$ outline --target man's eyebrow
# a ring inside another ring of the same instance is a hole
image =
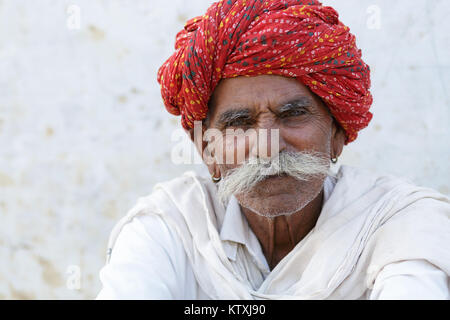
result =
[[[247,119],[250,118],[251,114],[250,110],[247,108],[244,108],[240,109],[236,109],[228,110],[224,112],[220,115],[218,120],[216,121],[216,125],[224,125],[232,121],[243,118]]]
[[[313,106],[313,101],[311,98],[307,97],[299,97],[301,98],[296,98],[282,104],[283,105],[276,110],[280,113],[297,109],[300,107],[308,107]]]
[[[225,111],[219,116],[215,123],[216,126],[223,126],[235,120],[240,119],[251,119],[251,110],[247,108],[240,108],[238,109],[233,109]],[[304,96],[302,97],[294,98],[282,104],[277,110],[278,113],[282,113],[288,111],[297,109],[303,107],[308,107],[313,105],[313,100],[308,97]]]

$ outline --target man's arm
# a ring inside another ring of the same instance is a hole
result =
[[[182,245],[174,236],[160,217],[155,215],[141,215],[134,218],[122,228],[118,236],[111,254],[110,262],[103,267],[100,272],[100,277],[103,287],[96,299],[182,299],[187,295],[192,294],[193,276]]]
[[[407,260],[389,264],[382,269],[376,278],[373,289],[369,296],[369,300],[450,300],[449,280],[445,272],[425,260]]]

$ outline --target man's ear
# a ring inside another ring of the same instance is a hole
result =
[[[201,157],[203,158],[204,149],[206,148],[207,144],[207,142],[203,140],[204,133],[206,129],[205,128],[203,124],[202,123],[201,130],[202,128],[201,133],[200,135],[198,131],[197,133],[198,137],[195,137],[196,132],[193,128],[187,129],[183,129],[189,137],[190,139],[194,144]]]
[[[337,158],[341,155],[346,139],[346,135],[344,130],[334,117],[333,116],[332,131],[332,144],[331,149],[332,147],[331,154],[332,158]]]
[[[194,142],[194,130],[193,128],[187,129],[183,128],[183,129],[185,132],[189,137],[192,142]]]

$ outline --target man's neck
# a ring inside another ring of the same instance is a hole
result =
[[[289,216],[281,216],[273,218],[266,218],[254,213],[250,210],[241,206],[242,211],[246,217],[251,228],[260,242],[264,254],[271,270],[312,230],[316,223],[322,209],[324,189],[314,199],[301,210]]]

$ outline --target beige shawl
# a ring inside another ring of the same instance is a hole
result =
[[[361,169],[343,165],[337,174],[337,182],[331,195],[324,205],[316,226],[272,271],[257,290],[252,289],[251,280],[243,273],[236,270],[226,256],[218,233],[226,210],[216,197],[217,187],[213,182],[190,171],[180,177],[156,185],[151,195],[139,199],[138,203],[116,226],[111,235],[109,245],[110,251],[122,226],[138,213],[157,214],[179,235],[200,286],[211,299],[356,299],[362,296],[366,290],[371,288],[380,270],[388,264],[404,260],[425,259],[450,275],[450,199],[431,189],[418,186],[390,175],[377,175]]]

